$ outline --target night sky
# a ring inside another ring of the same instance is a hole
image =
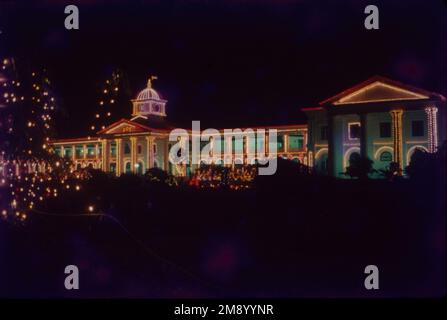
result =
[[[228,127],[303,123],[305,118],[299,108],[312,105],[376,74],[447,95],[447,3],[441,0],[373,1],[352,0],[348,1],[239,0],[215,1],[194,0],[124,1],[65,1],[1,1],[0,6],[0,54],[14,56],[31,65],[46,68],[64,112],[57,124],[60,137],[87,135],[86,127],[98,103],[98,86],[117,66],[127,74],[134,95],[144,88],[149,74],[156,74],[159,78],[153,86],[168,100],[167,111],[170,120],[181,125],[190,125],[190,120],[202,120],[202,127]],[[69,31],[64,28],[64,7],[69,4],[77,4],[80,10],[80,30]],[[380,12],[380,30],[369,31],[364,28],[364,7],[369,4],[378,5]],[[124,106],[130,116],[131,108],[129,104]]]

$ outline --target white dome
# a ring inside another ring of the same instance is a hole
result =
[[[140,92],[137,97],[136,100],[147,100],[151,99],[156,100],[160,100],[160,95],[152,88],[146,88]]]

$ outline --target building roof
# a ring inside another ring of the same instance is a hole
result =
[[[146,88],[141,91],[140,91],[135,100],[139,101],[146,100],[161,100],[161,98],[158,92],[152,88],[148,88],[150,87]]]
[[[382,76],[376,75],[372,77],[337,94],[331,97],[320,102],[319,103],[320,106],[332,104],[357,92],[375,83],[380,83],[386,85],[404,90],[415,94],[416,95],[424,96],[429,98],[433,98],[440,99],[444,101],[447,99],[439,93],[432,92],[419,88],[397,81]]]

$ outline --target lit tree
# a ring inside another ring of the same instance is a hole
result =
[[[90,125],[89,130],[92,135],[109,125],[127,116],[130,109],[125,106],[130,104],[130,92],[128,82],[124,74],[121,70],[117,69],[111,73],[111,75],[100,87],[100,94],[92,121]]]
[[[48,157],[48,142],[53,133],[53,116],[56,110],[56,103],[51,91],[50,82],[44,71],[40,72],[34,71],[25,71],[17,68],[15,60],[11,58],[6,58],[2,60],[2,66],[0,76],[1,81],[0,96],[0,151],[4,159],[9,160],[32,160],[46,158]]]
[[[73,171],[71,161],[57,156],[48,144],[54,133],[53,128],[54,115],[56,111],[56,99],[52,96],[51,84],[44,71],[21,69],[13,58],[1,59],[0,84],[0,185],[1,190],[0,201],[1,218],[8,219],[11,215],[15,221],[22,222],[26,220],[29,211],[35,208],[36,204],[43,201],[49,197],[58,197],[60,192],[70,188],[68,182],[73,184],[73,189],[79,192],[80,186],[75,181],[86,177],[85,173]]]

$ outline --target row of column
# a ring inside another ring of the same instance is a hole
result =
[[[116,173],[118,176],[122,174],[124,170],[124,165],[123,138],[117,138],[113,139],[102,139],[102,167],[104,171],[109,171],[111,156],[111,144],[114,140],[116,147]],[[145,136],[146,146],[146,169],[153,168],[154,164],[154,149],[155,137],[149,136]],[[138,152],[137,148],[138,144],[138,137],[130,137],[130,149],[131,171],[135,173],[137,172]]]
[[[88,145],[84,144],[82,146],[83,149],[82,150],[83,153],[82,158],[77,158],[76,155],[76,147],[77,146],[73,145],[69,147],[71,149],[72,153],[72,160],[88,159],[88,151],[87,146]],[[99,155],[99,144],[95,144],[95,156],[98,157]],[[65,149],[68,148],[62,145],[60,146],[61,150],[61,155],[64,156],[65,154]]]
[[[403,166],[403,146],[402,127],[403,109],[394,109],[390,111],[393,143],[393,161],[399,164],[402,169]],[[437,115],[438,109],[432,105],[424,109],[427,116],[428,130],[427,134],[428,138],[428,148],[429,152],[436,152],[438,144]],[[333,132],[335,125],[334,115],[329,115],[328,122],[328,132],[329,136],[328,147],[328,172],[334,174],[335,158],[335,147],[334,149],[335,141],[334,142],[335,136]],[[360,153],[362,157],[368,157],[368,137],[367,130],[368,128],[367,113],[359,114],[360,120],[360,128],[361,132],[360,137]]]

